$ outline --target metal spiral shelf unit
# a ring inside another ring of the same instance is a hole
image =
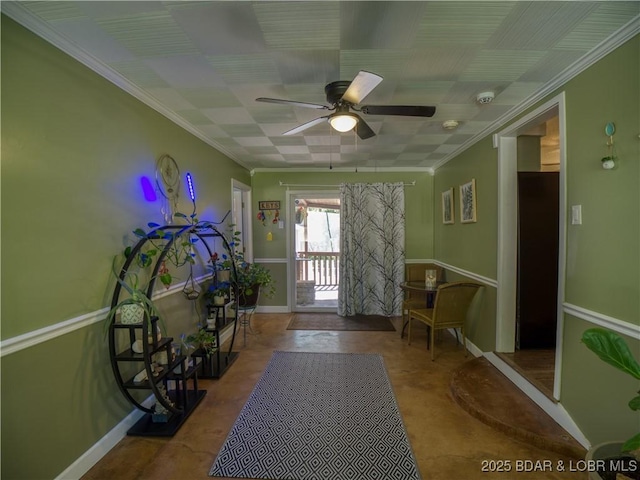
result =
[[[185,369],[187,356],[181,355],[172,356],[172,337],[158,337],[156,333],[158,317],[148,318],[146,313],[142,323],[132,324],[117,323],[115,315],[109,326],[109,347],[111,363],[118,387],[127,400],[146,414],[126,433],[130,435],[153,436],[171,436],[177,431],[206,394],[206,390],[198,390],[198,371],[201,359],[194,358],[194,364]],[[206,240],[220,238],[226,251],[231,253],[232,249],[224,235],[210,222],[200,222],[192,225],[168,225],[156,228],[141,238],[131,251],[120,271],[119,277],[123,281],[137,255],[148,242],[157,241],[165,242],[163,248],[154,264],[146,294],[151,299],[159,269],[175,241],[186,238],[198,238],[210,257],[214,254]],[[165,421],[156,421],[154,408],[147,407],[133,395],[134,391],[150,390],[161,405],[170,413]],[[224,355],[221,360],[227,366],[233,362],[239,353],[232,351],[235,339],[237,318],[237,314],[229,328],[234,328],[228,351]],[[153,358],[156,354],[167,355],[168,365],[158,374],[154,373]],[[111,307],[118,305],[122,289],[121,282],[117,282],[112,298]],[[140,365],[144,365],[147,379],[134,383],[134,375],[140,371]],[[142,340],[142,353],[134,353],[131,346],[138,339]],[[175,382],[175,390],[165,397],[167,381]],[[238,298],[237,284],[232,286],[232,295]],[[122,330],[129,344],[123,349]],[[158,232],[171,232],[171,235],[161,236]],[[232,278],[235,278],[235,265],[232,265]],[[193,388],[187,388],[189,379],[193,384]],[[146,341],[153,331],[152,340]]]

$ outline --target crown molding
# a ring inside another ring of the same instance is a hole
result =
[[[639,14],[612,35],[604,40],[590,51],[548,82],[543,86],[520,103],[505,113],[466,142],[459,148],[436,163],[433,167],[434,172],[472,146],[502,127],[558,89],[582,72],[625,43],[640,33],[640,16]]]
[[[51,29],[48,25],[18,2],[12,1],[1,1],[1,12],[46,41],[118,87],[138,100],[148,106],[205,143],[214,148],[245,169],[250,169],[225,148],[212,140],[172,111],[161,104],[152,96],[148,94],[107,65],[80,48],[68,38]]]
[[[266,167],[251,169],[252,175],[255,173],[280,173],[284,172],[289,173],[306,173],[319,172],[326,173],[327,171],[336,172],[365,173],[413,173],[420,172],[427,173],[433,176],[435,173],[434,169],[430,167],[345,167],[334,167],[330,169],[327,167],[299,168],[293,167],[289,168],[285,167],[270,168]]]

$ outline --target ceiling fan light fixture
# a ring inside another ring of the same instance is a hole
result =
[[[343,133],[352,130],[356,125],[358,120],[356,116],[352,114],[348,113],[337,113],[330,116],[329,121],[330,125],[337,131]]]

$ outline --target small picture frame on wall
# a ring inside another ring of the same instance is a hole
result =
[[[455,224],[454,213],[454,188],[452,187],[442,193],[442,218],[443,224]]]
[[[460,186],[460,219],[461,223],[472,223],[477,221],[476,211],[477,207],[476,200],[476,190],[475,179],[472,179],[471,181]]]

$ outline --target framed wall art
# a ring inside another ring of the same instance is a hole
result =
[[[472,223],[477,221],[476,210],[477,210],[476,197],[476,190],[475,179],[472,179],[471,181],[460,186],[460,219],[461,223]]]
[[[442,193],[442,218],[443,224],[455,224],[454,213],[454,189],[453,187],[443,192]]]

